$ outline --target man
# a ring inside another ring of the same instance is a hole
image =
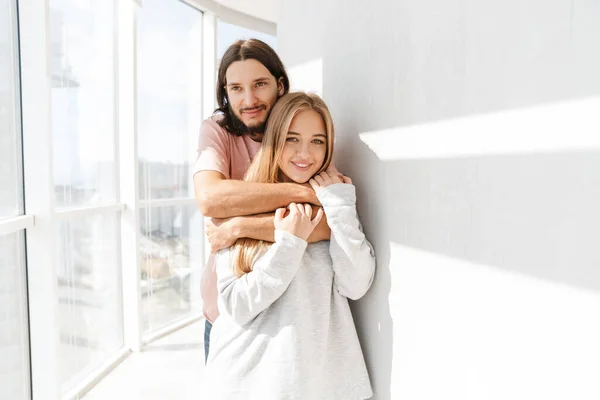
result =
[[[203,274],[201,289],[206,320],[205,331],[205,359],[208,355],[212,324],[218,316],[216,280],[214,265],[214,252],[232,245],[238,238],[247,237],[274,242],[273,210],[287,206],[292,202],[320,205],[311,186],[291,183],[266,184],[241,181],[254,156],[260,147],[265,125],[271,110],[279,98],[289,91],[289,80],[283,64],[273,49],[258,39],[237,41],[229,47],[223,56],[218,70],[217,93],[218,108],[213,116],[204,122],[200,131],[198,155],[194,171],[195,194],[201,213],[207,217],[212,217],[207,223],[207,230],[212,252]],[[310,242],[330,239],[330,231],[324,218],[309,238]]]

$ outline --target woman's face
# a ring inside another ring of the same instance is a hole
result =
[[[287,181],[292,181],[298,183],[305,183],[319,171],[324,162],[327,148],[327,140],[325,123],[319,113],[313,110],[307,110],[299,112],[293,119],[288,131],[284,148],[279,163],[280,170],[284,174]]]

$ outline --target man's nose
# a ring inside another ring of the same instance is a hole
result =
[[[246,90],[244,96],[244,102],[246,107],[251,107],[257,104],[257,98],[253,90]]]

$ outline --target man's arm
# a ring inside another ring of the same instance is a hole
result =
[[[238,238],[243,237],[251,238],[270,242],[274,242],[274,213],[267,213],[258,215],[237,217],[233,218],[234,222],[234,233],[237,232]],[[324,215],[320,222],[308,238],[307,242],[312,243],[324,240],[329,240],[331,235],[330,229],[327,223],[326,215]],[[313,207],[313,217],[317,212],[319,207]]]
[[[231,246],[239,238],[250,238],[270,242],[274,242],[274,213],[265,213],[256,215],[235,217],[224,219],[208,219],[206,225],[206,232],[213,251],[217,251]],[[310,236],[307,241],[312,243],[324,240],[329,240],[331,236],[331,232],[326,219],[326,214],[324,216]],[[313,215],[315,215],[319,208],[313,206]]]
[[[237,216],[252,215],[270,212],[278,208],[287,206],[292,202],[320,205],[314,191],[310,186],[291,183],[280,183],[274,184],[258,183],[227,179],[220,172],[207,170],[196,173],[194,177],[195,194],[199,208],[202,214],[207,217],[226,218]],[[273,237],[271,232],[271,242]]]

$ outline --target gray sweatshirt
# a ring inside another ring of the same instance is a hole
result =
[[[219,252],[216,262],[219,316],[212,329],[210,350],[206,370],[205,379],[210,399],[313,400],[342,400],[366,399],[372,397],[372,390],[348,301],[362,297],[371,285],[375,269],[374,251],[362,231],[355,207],[355,186],[348,184],[334,184],[318,190],[317,196],[323,206],[331,232],[331,240],[311,244],[284,231],[275,231],[275,244],[253,265],[253,271],[239,278],[234,275],[229,250]]]

